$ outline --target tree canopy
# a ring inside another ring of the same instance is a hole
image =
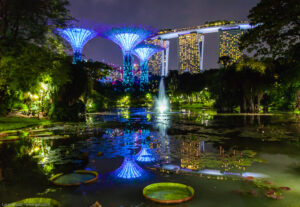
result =
[[[257,56],[271,56],[275,58],[286,56],[286,52],[287,53],[297,47],[299,48],[300,40],[300,0],[261,0],[255,7],[251,9],[248,17],[252,26],[256,25],[256,27],[252,29],[247,31],[245,35],[242,36],[241,43],[241,48],[246,49],[250,52],[255,51]]]

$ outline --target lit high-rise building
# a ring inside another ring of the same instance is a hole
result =
[[[239,49],[239,44],[240,38],[244,33],[244,31],[238,28],[225,28],[219,30],[219,57],[226,56],[230,56],[228,57],[232,58],[231,63],[237,62],[242,56],[243,54]]]
[[[196,33],[192,33],[178,36],[178,40],[179,44],[178,43],[179,67],[180,73],[188,72],[193,73],[199,73],[202,68],[203,56],[203,44],[204,36],[200,34],[195,32]]]
[[[148,69],[150,74],[157,75],[167,75],[168,69],[168,65],[169,47],[169,42],[168,40],[164,40],[157,39],[153,40],[147,42],[150,44],[152,44],[160,46],[166,49],[151,56],[148,62]]]

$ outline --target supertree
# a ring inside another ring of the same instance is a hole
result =
[[[147,44],[141,43],[134,48],[134,53],[138,58],[139,56],[140,62],[141,73],[140,76],[140,89],[143,91],[145,87],[148,83],[149,82],[148,75],[148,61],[151,56],[160,51],[166,48],[156,45],[151,44]]]
[[[134,61],[132,53],[133,48],[140,43],[151,36],[155,35],[158,31],[152,28],[140,25],[121,25],[117,26],[112,26],[100,27],[98,33],[104,38],[109,39],[116,43],[122,49],[124,65],[123,70],[123,85],[130,88],[133,84],[133,61]]]
[[[82,61],[82,50],[86,43],[90,40],[97,36],[97,32],[93,29],[87,28],[88,26],[79,25],[75,23],[64,29],[59,29],[61,28],[56,29],[56,33],[58,34],[67,41],[70,42],[68,43],[72,46],[73,52],[73,62],[75,65],[77,61]]]

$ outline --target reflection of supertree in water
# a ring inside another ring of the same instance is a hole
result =
[[[149,82],[148,77],[148,61],[151,56],[160,51],[164,49],[165,48],[156,45],[146,44],[139,44],[139,45],[135,47],[134,52],[135,55],[139,57],[140,61],[141,72],[140,79],[140,84],[141,90],[144,90],[144,88],[148,83]]]
[[[147,147],[142,147],[140,151],[136,156],[136,160],[140,162],[154,162],[155,160],[155,158],[153,152],[151,152],[151,150]]]
[[[73,57],[73,61],[74,65],[77,61],[82,61],[82,50],[85,44],[90,40],[97,36],[97,34],[94,30],[85,28],[80,26],[76,27],[77,26],[71,27],[63,29],[58,29],[56,30],[59,35],[69,42],[69,43],[72,47],[74,55]]]
[[[122,164],[114,173],[117,177],[125,179],[133,179],[141,177],[143,175],[144,171],[141,167],[137,165],[133,159],[128,157],[125,157],[123,162]]]
[[[123,54],[124,63],[123,80],[123,84],[130,87],[133,83],[133,61],[132,50],[133,48],[144,40],[151,36],[155,34],[157,32],[153,29],[142,26],[127,25],[123,25],[121,26],[117,26],[101,28],[99,32],[102,37],[106,38],[111,40],[120,46],[122,50]]]

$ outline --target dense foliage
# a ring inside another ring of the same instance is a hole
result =
[[[47,116],[57,120],[80,120],[79,113],[84,114],[88,100],[93,98],[94,83],[103,76],[110,67],[108,65],[98,62],[79,62],[76,64],[72,64],[72,58],[66,55],[64,46],[60,38],[53,34],[52,30],[55,28],[66,26],[71,18],[66,7],[69,3],[65,0],[53,0],[49,1],[37,0],[19,1],[21,0],[1,0],[0,3],[0,104],[0,114],[5,115],[10,112],[17,111],[21,112],[25,115],[41,117],[42,116]]]

